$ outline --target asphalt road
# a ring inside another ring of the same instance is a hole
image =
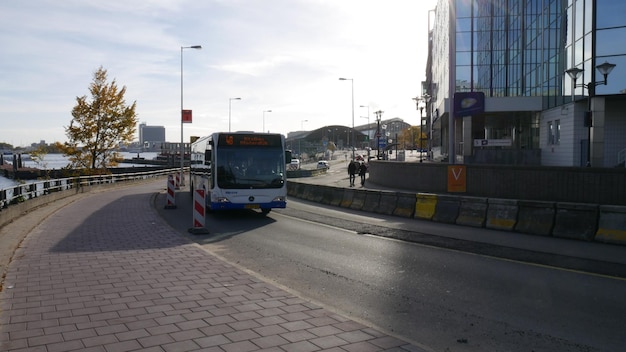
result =
[[[457,249],[447,249],[370,235],[361,230],[365,227],[385,228],[390,232],[414,232],[440,226],[440,231],[457,231],[459,227],[350,211],[291,200],[287,209],[272,211],[268,217],[252,212],[239,212],[207,216],[208,235],[187,235],[193,240],[224,259],[336,311],[392,334],[405,338],[432,351],[617,351],[626,345],[623,328],[626,323],[626,306],[621,302],[626,293],[626,283],[624,279],[470,253]],[[192,222],[188,194],[178,194],[176,210],[159,210],[169,223],[183,232]],[[158,196],[154,203],[159,207],[161,200]]]

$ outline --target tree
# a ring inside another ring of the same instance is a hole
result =
[[[400,143],[405,145],[407,149],[413,149],[418,148],[425,149],[428,143],[427,136],[426,132],[421,132],[421,126],[411,126],[403,131],[402,130],[400,138]]]
[[[91,96],[90,102],[86,95],[76,98],[77,102],[72,111],[73,118],[69,127],[66,127],[66,135],[69,141],[62,144],[56,143],[60,150],[69,157],[70,162],[69,167],[76,169],[87,169],[92,171],[98,169],[106,169],[111,166],[117,165],[119,144],[132,142],[136,130],[137,116],[135,111],[136,101],[127,106],[124,98],[126,87],[118,89],[115,79],[111,83],[107,83],[107,71],[101,66],[94,74],[93,80],[89,88]]]

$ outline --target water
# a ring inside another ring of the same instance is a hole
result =
[[[42,169],[60,169],[68,165],[68,158],[62,154],[46,154],[40,163],[33,162],[27,154],[22,154],[22,163],[24,167],[28,167]],[[120,152],[120,153],[124,159],[131,159],[138,156],[143,158],[146,160],[150,160],[155,159],[158,154],[157,152],[148,152],[140,153]],[[11,187],[19,184],[20,183],[11,179],[0,176],[0,189]],[[121,163],[117,166],[122,167],[144,166],[143,164]],[[8,159],[5,155],[5,160],[12,161],[12,156]]]

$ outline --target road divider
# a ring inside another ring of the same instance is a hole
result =
[[[379,191],[381,192],[376,191],[379,195],[380,199],[379,200],[378,205],[374,210],[374,212],[389,215],[393,215],[398,205],[398,199],[397,192],[385,191]],[[368,192],[373,192],[372,190]]]
[[[461,197],[458,217],[456,219],[456,224],[461,225],[477,227],[484,227],[487,216],[487,211],[488,205],[487,198],[475,197]]]
[[[551,234],[556,237],[569,238],[589,241],[593,240],[596,233],[598,220],[598,205],[593,204],[571,203],[556,203],[556,214],[554,228]]]
[[[488,203],[487,215],[485,227],[496,230],[512,231],[515,227],[517,221],[518,209],[517,200],[489,198]]]
[[[626,206],[621,206],[601,205],[599,208],[599,222],[597,231],[594,239],[597,241],[617,244],[626,245]]]
[[[337,187],[289,181],[287,187],[289,196],[329,205],[375,213],[468,226],[563,238],[611,243],[626,245],[626,206],[609,206],[575,203],[519,200],[464,196],[448,194],[417,193]]]
[[[459,210],[461,201],[459,196],[447,195],[437,195],[436,200],[435,212],[432,218],[433,221],[438,222],[454,224],[459,214]]]
[[[416,196],[415,214],[415,218],[430,220],[432,220],[435,213],[437,202],[437,194],[421,193],[417,193]]]
[[[555,207],[553,202],[536,201],[518,200],[518,220],[515,226],[515,231],[524,233],[548,236],[550,235],[554,224],[555,212]]]

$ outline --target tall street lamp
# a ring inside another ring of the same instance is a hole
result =
[[[574,82],[574,87],[582,87],[588,90],[588,108],[585,114],[584,124],[588,129],[587,157],[586,166],[591,168],[591,129],[593,125],[593,120],[592,105],[591,103],[592,99],[595,95],[595,87],[599,85],[607,85],[607,78],[609,73],[614,69],[616,65],[606,62],[595,67],[603,76],[603,80],[594,82],[592,81],[586,84],[576,84],[576,81],[580,76],[584,70],[576,67],[569,69],[565,71]]]
[[[381,135],[380,128],[381,116],[382,118],[383,111],[379,110],[373,113],[376,115],[377,127],[376,137],[377,141],[377,160],[381,159],[380,158],[380,139]]]
[[[344,80],[344,81],[348,80],[351,81],[352,95],[351,105],[352,113],[352,129],[351,133],[352,143],[355,144],[354,135],[354,83],[353,85],[354,80],[351,78],[339,78],[339,80]],[[354,146],[352,146],[352,160],[355,160],[355,155]]]
[[[423,115],[423,111],[424,107],[422,106],[419,107],[420,115],[420,139],[419,137],[420,142],[419,147],[420,159],[420,163],[423,162],[422,145],[423,147],[423,121],[424,123]]]
[[[367,133],[368,143],[368,147],[371,147],[370,142],[370,134],[369,130],[370,126],[369,127],[370,119],[370,107],[368,106],[362,105],[358,106],[362,108],[366,107],[368,111],[367,118],[368,123],[367,126]]]
[[[180,133],[181,137],[180,150],[180,178],[181,186],[185,186],[184,177],[184,148],[183,125],[184,121],[183,116],[183,59],[183,49],[200,49],[203,47],[200,45],[194,45],[192,46],[181,46],[181,93],[180,100],[181,98],[180,116],[181,126]]]
[[[262,132],[265,133],[265,113],[268,112],[272,112],[272,110],[264,110],[263,113],[263,127]]]
[[[228,131],[231,132],[231,104],[232,100],[241,100],[241,98],[239,97],[235,98],[229,98],[229,127]]]

